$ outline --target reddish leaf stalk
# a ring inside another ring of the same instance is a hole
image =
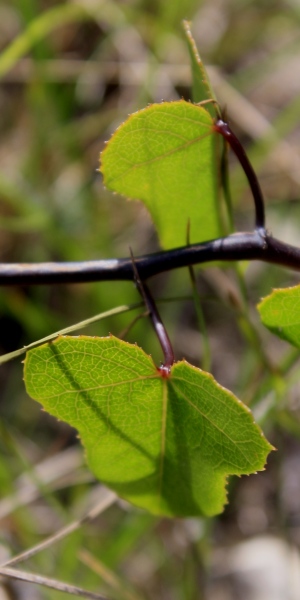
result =
[[[265,231],[265,216],[263,195],[255,172],[246,154],[242,145],[227,123],[221,119],[219,119],[215,122],[214,129],[224,137],[236,155],[244,171],[249,183],[252,193],[254,199],[256,216],[255,223],[256,230]]]
[[[170,374],[171,368],[175,361],[173,348],[169,337],[161,318],[152,295],[146,283],[141,280],[131,249],[130,249],[132,264],[134,275],[134,279],[138,290],[143,299],[144,302],[147,309],[164,355],[164,362],[157,369],[163,378],[168,378]]]

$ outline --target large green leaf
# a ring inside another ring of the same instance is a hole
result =
[[[283,289],[276,289],[268,296],[261,301],[258,308],[263,324],[280,337],[288,341],[297,347],[300,347],[300,285],[294,287]]]
[[[25,363],[25,381],[28,393],[42,404],[48,412],[69,423],[79,431],[82,442],[86,449],[88,464],[97,477],[127,500],[156,514],[173,516],[212,515],[221,512],[226,500],[226,477],[230,474],[246,474],[263,469],[267,454],[271,449],[248,409],[229,392],[217,384],[212,376],[184,362],[174,364],[169,378],[163,378],[150,357],[139,348],[113,337],[95,338],[81,336],[77,338],[66,337],[28,352]]]
[[[182,100],[168,103],[154,104],[130,116],[126,122],[119,127],[108,143],[101,156],[101,169],[106,187],[130,198],[143,201],[147,207],[156,226],[161,244],[166,248],[176,247],[186,244],[188,222],[190,222],[190,242],[194,243],[220,236],[219,215],[217,193],[218,182],[212,117],[205,109]]]

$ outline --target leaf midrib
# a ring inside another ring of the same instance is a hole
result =
[[[168,394],[167,381],[164,379],[162,379],[162,418],[161,441],[160,465],[159,476],[159,481],[158,479],[159,487],[158,495],[160,500],[162,497],[162,489],[164,469],[165,456],[166,442],[166,425],[167,421],[168,399]]]
[[[171,150],[165,153],[148,160],[140,163],[136,163],[129,168],[125,171],[124,171],[119,175],[109,179],[104,182],[108,185],[114,182],[119,180],[128,175],[132,171],[152,164],[158,161],[168,157],[177,152],[181,152],[190,146],[197,143],[203,139],[207,138],[213,132],[211,131],[207,133],[197,137],[192,140],[190,140],[186,143]]]
[[[139,377],[134,379],[130,379],[123,381],[102,385],[97,385],[93,387],[87,388],[72,389],[68,388],[64,388],[62,392],[55,394],[51,396],[47,396],[44,400],[48,399],[57,398],[63,394],[68,393],[74,393],[79,394],[88,392],[100,389],[105,389],[111,387],[117,387],[121,385],[124,385],[142,381],[154,379],[158,379],[158,375],[154,374],[152,375]],[[50,378],[54,379],[53,377]],[[57,384],[57,380],[56,381]]]

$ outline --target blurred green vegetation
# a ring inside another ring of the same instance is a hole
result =
[[[109,136],[128,115],[152,102],[190,97],[191,76],[189,58],[181,23],[183,18],[192,20],[194,35],[217,96],[235,130],[245,144],[257,170],[267,202],[267,224],[277,237],[298,245],[300,170],[300,10],[296,1],[230,0],[91,0],[65,1],[45,0],[2,0],[0,7],[0,262],[68,261],[127,256],[130,245],[135,255],[158,250],[157,238],[145,208],[106,192],[97,171],[99,154]],[[213,521],[159,521],[119,502],[91,524],[29,561],[32,570],[96,590],[99,585],[110,597],[127,597],[124,589],[114,590],[80,561],[80,549],[85,548],[135,590],[136,597],[161,600],[245,598],[245,590],[230,559],[230,550],[242,542],[270,534],[300,545],[299,370],[296,354],[283,342],[277,341],[259,324],[254,305],[274,287],[297,284],[299,275],[274,267],[253,264],[230,268],[195,269],[212,357],[212,370],[215,377],[253,407],[271,442],[278,448],[265,473],[231,482],[229,490],[230,503],[224,515]],[[95,485],[77,453],[77,468],[63,478],[44,481],[34,468],[46,458],[53,460],[69,449],[77,451],[75,432],[41,412],[39,406],[27,398],[22,384],[22,366],[18,360],[0,367],[0,548],[14,555],[70,521],[91,500]],[[131,283],[119,283],[2,288],[0,292],[0,352],[10,351],[75,322],[121,304],[136,302],[139,296]],[[161,310],[179,359],[183,356],[196,365],[201,364],[203,341],[199,332],[192,301],[165,304]],[[236,228],[249,230],[253,225],[253,209],[248,187],[235,161],[231,160],[231,182]],[[187,270],[156,278],[151,284],[155,297],[193,294]],[[160,351],[147,319],[140,319],[126,337],[160,360]],[[120,334],[130,323],[133,316],[124,314],[91,326],[83,332],[94,335]],[[39,483],[36,497],[14,504],[18,490],[28,490],[29,482]],[[37,590],[37,598],[63,598],[60,592]],[[25,472],[29,480],[19,479]]]

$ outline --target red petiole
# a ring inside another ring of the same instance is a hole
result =
[[[227,123],[221,119],[218,119],[215,123],[214,130],[221,134],[228,143],[236,155],[244,171],[249,183],[253,195],[255,206],[256,215],[255,226],[258,231],[265,231],[265,216],[263,195],[255,172],[246,154],[242,145]]]
[[[134,275],[134,279],[138,290],[143,298],[145,305],[148,311],[155,331],[162,349],[164,357],[164,363],[157,368],[160,374],[164,378],[168,378],[170,374],[171,368],[175,361],[173,348],[169,337],[161,318],[151,293],[146,283],[142,281],[139,275],[137,267],[131,250],[130,249]]]

